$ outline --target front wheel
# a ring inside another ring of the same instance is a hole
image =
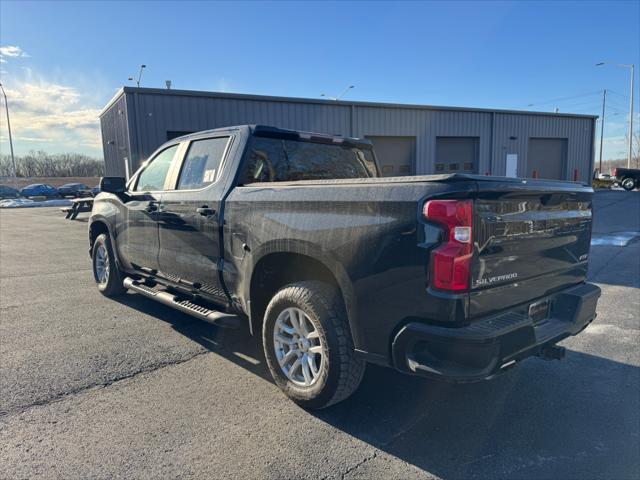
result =
[[[100,234],[96,239],[92,248],[92,264],[94,277],[99,291],[105,296],[110,297],[122,294],[126,291],[123,285],[123,276],[116,263],[109,235],[107,234]]]
[[[626,191],[630,191],[634,189],[635,187],[635,180],[631,178],[626,178],[621,181],[621,185]]]
[[[352,394],[360,384],[365,368],[365,362],[356,357],[346,312],[338,291],[329,285],[319,281],[306,281],[288,285],[278,291],[269,304],[265,314],[263,329],[263,344],[266,360],[275,382],[289,398],[304,408],[313,409],[324,408],[343,400]]]

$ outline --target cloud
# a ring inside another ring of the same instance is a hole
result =
[[[0,46],[0,63],[7,63],[6,57],[16,58],[23,57],[29,57],[29,55],[25,52],[18,46]]]
[[[56,150],[89,152],[99,155],[101,150],[101,140],[98,116],[100,112],[100,108],[94,108],[95,102],[71,86],[39,80],[30,77],[21,82],[4,84],[9,103],[12,131],[15,145],[19,146],[22,151],[41,148],[42,142],[55,146]],[[2,121],[2,142],[6,137],[6,124]]]

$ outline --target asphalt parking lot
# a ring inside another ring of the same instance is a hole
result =
[[[384,368],[369,367],[360,390],[350,399],[325,411],[310,414],[285,399],[270,378],[257,341],[243,331],[222,330],[131,293],[116,301],[103,298],[94,287],[87,250],[86,221],[67,222],[57,209],[0,210],[0,478],[398,478],[576,478],[637,478],[640,471],[640,196],[640,192],[597,192],[590,278],[603,289],[598,318],[585,332],[562,343],[569,351],[560,363],[531,359],[491,382],[456,386],[406,376]]]

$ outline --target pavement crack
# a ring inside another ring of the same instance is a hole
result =
[[[208,350],[201,350],[187,357],[176,360],[162,362],[150,365],[133,372],[115,377],[103,382],[83,386],[63,392],[45,399],[35,401],[33,403],[4,411],[0,411],[0,420],[23,413],[35,408],[47,406],[51,404],[63,401],[71,397],[75,397],[91,390],[102,389],[106,388],[123,381],[131,379],[144,374],[152,373],[167,367],[184,364],[198,357],[212,352]]]
[[[377,457],[378,452],[375,449],[372,454],[366,457],[356,464],[350,467],[344,472],[341,475],[341,479],[344,480],[348,474],[358,469],[363,465],[369,461]]]
[[[421,415],[407,427],[397,432],[378,447],[374,447],[375,449],[372,454],[367,456],[357,463],[349,468],[341,474],[341,480],[344,480],[348,474],[356,470],[369,461],[377,457],[379,451],[383,451],[384,450],[398,439],[414,428],[420,423],[422,419],[429,415],[426,413]]]

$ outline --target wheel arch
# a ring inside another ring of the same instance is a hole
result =
[[[89,255],[92,256],[92,252],[95,241],[99,235],[104,233],[108,234],[113,243],[111,245],[116,263],[119,268],[124,271],[123,264],[119,256],[119,250],[115,244],[115,236],[112,230],[112,227],[109,221],[104,217],[95,215],[91,217],[89,227]]]
[[[105,220],[101,219],[95,219],[97,220],[92,220],[89,226],[89,248],[90,256],[92,253],[92,249],[96,239],[99,235],[103,233],[107,233],[111,238],[111,233],[108,224]]]
[[[263,253],[257,257],[249,274],[250,281],[245,283],[244,293],[247,300],[247,312],[249,319],[251,333],[254,334],[261,329],[264,313],[269,302],[276,292],[285,285],[290,283],[309,280],[318,280],[335,286],[340,292],[347,314],[354,341],[358,338],[353,330],[354,319],[357,314],[353,286],[347,273],[341,264],[329,255],[310,245],[296,242],[288,243],[284,249],[282,242],[277,242],[279,249],[271,248],[267,245],[262,249]]]

